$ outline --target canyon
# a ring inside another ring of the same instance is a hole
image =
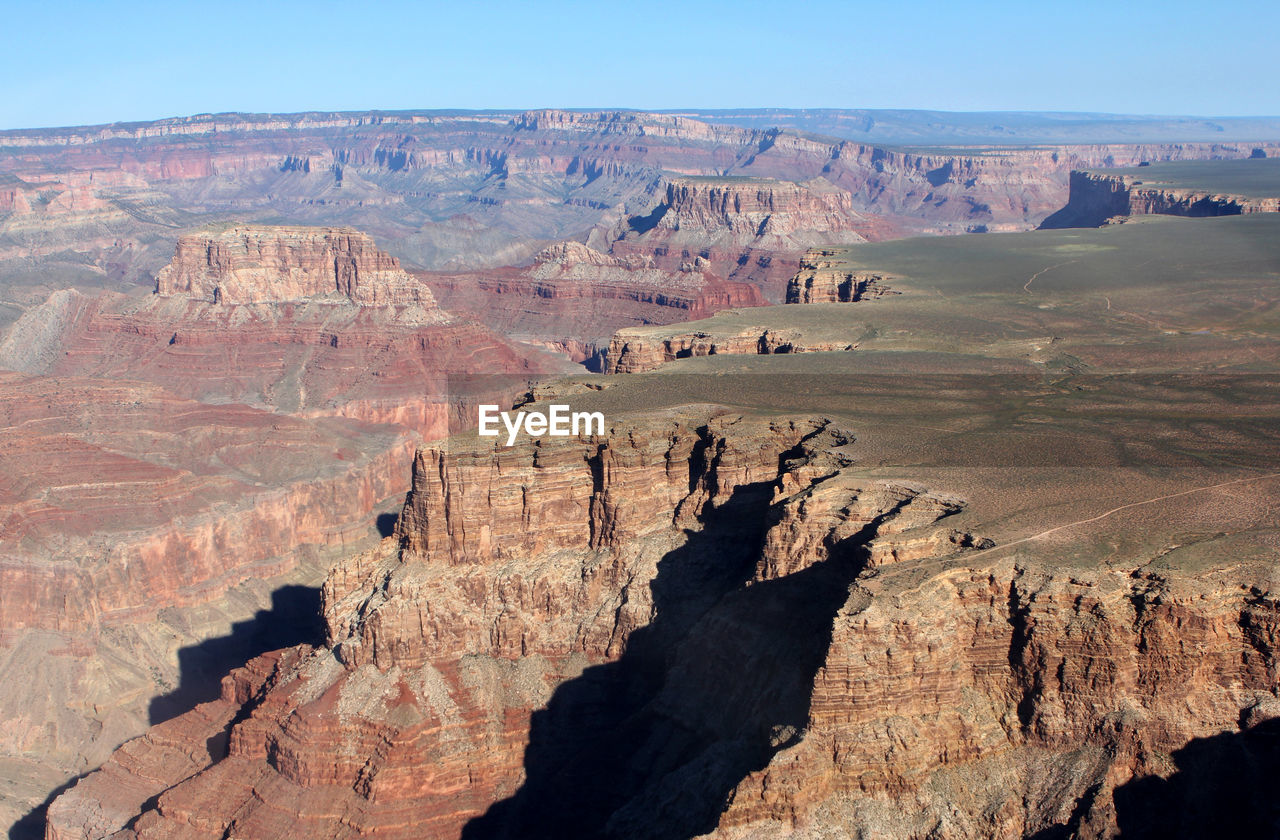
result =
[[[137,284],[147,286],[172,255],[173,236],[211,223],[345,226],[364,231],[411,270],[467,271],[522,264],[549,244],[575,238],[603,251],[627,233],[628,219],[649,217],[674,185],[684,195],[690,178],[771,179],[775,196],[795,189],[864,218],[863,236],[1029,229],[1064,205],[1070,169],[1133,165],[1146,161],[1248,157],[1256,148],[1275,157],[1280,147],[1264,142],[1145,142],[1059,146],[914,150],[796,132],[717,125],[684,116],[617,111],[307,114],[287,116],[226,114],[79,129],[0,131],[0,280],[6,288],[0,316],[13,317],[59,288],[121,290]],[[785,284],[785,271],[770,279]]]
[[[512,399],[528,380],[564,364],[536,349],[517,345],[438,308],[429,290],[363,234],[345,229],[242,226],[184,235],[150,295],[60,290],[19,317],[0,344],[5,372],[0,383],[6,480],[0,498],[0,634],[3,638],[6,724],[0,745],[6,757],[39,755],[36,777],[81,770],[101,762],[119,742],[188,707],[231,665],[278,643],[307,638],[323,570],[334,558],[377,542],[402,495],[416,445],[468,422],[477,402]],[[27,686],[38,686],[46,700],[34,703]],[[476,369],[487,372],[480,382],[467,384]]]
[[[906,487],[856,488],[829,474],[811,445],[845,440],[824,421],[757,423],[728,415],[706,418],[694,414],[614,428],[617,445],[580,440],[500,456],[490,451],[420,450],[397,539],[333,572],[324,588],[329,637],[322,649],[289,651],[282,660],[228,679],[221,700],[174,721],[166,737],[140,744],[54,805],[50,836],[81,836],[61,827],[92,814],[97,835],[125,828],[138,836],[263,836],[307,825],[326,834],[335,813],[359,836],[456,835],[469,820],[511,821],[510,830],[550,835],[557,820],[587,821],[566,833],[585,836],[599,830],[624,791],[605,744],[537,742],[540,716],[613,717],[622,729],[632,728],[622,709],[649,718],[655,747],[687,725],[691,764],[743,759],[769,744],[771,716],[800,698],[770,698],[775,684],[742,687],[743,708],[726,720],[703,720],[679,651],[695,662],[735,631],[752,630],[757,643],[769,626],[749,621],[745,603],[717,611],[714,597],[723,591],[762,594],[773,584],[797,583],[824,563],[835,546],[866,540],[873,556],[930,554],[974,542],[968,535],[933,537],[929,527],[960,503]],[[225,755],[182,764],[179,777],[139,778],[130,767],[156,767],[152,750],[183,752],[238,715]],[[744,640],[720,654],[752,674],[781,666],[788,648],[776,637],[758,651]],[[765,507],[778,512],[758,559],[747,528],[738,547],[724,528]],[[544,791],[517,793],[525,743],[547,763]],[[633,697],[590,698],[590,687],[619,692],[591,670],[634,672]],[[550,804],[565,784],[592,805],[570,816]],[[738,730],[745,756],[725,756],[718,737]],[[485,804],[512,792],[512,814],[499,819]],[[669,686],[664,692],[662,662],[671,648],[677,651]],[[141,816],[120,810],[118,790],[128,790]],[[536,556],[556,559],[525,569],[510,560]],[[332,763],[334,753],[361,756],[350,765]],[[394,732],[381,721],[394,710]]]
[[[0,132],[0,399],[6,480],[0,486],[0,767],[12,782],[0,802],[18,837],[826,837],[833,831],[898,837],[1141,836],[1232,806],[1240,831],[1269,827],[1266,794],[1230,766],[1269,767],[1277,706],[1273,504],[1280,444],[1275,438],[1273,292],[1276,191],[1245,192],[1207,163],[1269,167],[1280,143],[1244,141],[911,149],[674,114],[546,110],[526,112],[219,115],[81,129]],[[496,445],[471,431],[479,403],[534,407],[554,401],[608,417],[606,433]]]

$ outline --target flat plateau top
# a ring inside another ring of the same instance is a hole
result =
[[[1235,195],[1251,198],[1265,198],[1280,197],[1280,158],[1260,158],[1262,159],[1158,162],[1146,166],[1117,169],[1090,170],[1097,174],[1123,175],[1135,178],[1143,187],[1164,187],[1216,194]]]
[[[719,355],[677,360],[649,373],[587,378],[604,390],[569,396],[575,409],[602,410],[606,417],[692,403],[715,403],[750,415],[827,415],[858,438],[848,451],[869,481],[911,481],[968,498],[970,505],[957,519],[1009,548],[1050,562],[1084,566],[1146,562],[1188,569],[1254,561],[1280,552],[1273,511],[1280,505],[1280,218],[1280,213],[1206,219],[1153,217],[1099,229],[921,239],[850,246],[831,260],[845,269],[879,271],[899,294],[856,303],[793,305],[726,311],[704,321],[627,331],[643,340],[696,333],[710,339],[783,329],[798,342],[849,344],[854,350],[780,355]]]

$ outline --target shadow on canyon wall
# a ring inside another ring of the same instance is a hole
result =
[[[1272,719],[1242,731],[1195,739],[1171,755],[1177,770],[1165,780],[1153,775],[1136,779],[1114,790],[1117,823],[1124,840],[1177,837],[1193,840],[1229,837],[1280,838],[1280,796],[1276,796],[1280,778],[1280,719]]]
[[[152,700],[148,710],[151,725],[161,723],[219,696],[221,679],[234,668],[263,653],[303,643],[318,644],[323,643],[324,629],[320,599],[320,588],[301,585],[287,585],[273,591],[271,608],[257,611],[252,618],[233,624],[230,633],[182,649],[178,652],[179,683],[173,690]],[[78,782],[86,773],[67,781],[53,790],[41,804],[27,813],[9,828],[8,840],[37,840],[44,837],[47,809],[55,799]],[[225,742],[226,732],[214,737]]]
[[[516,793],[464,826],[463,840],[496,840],[510,838],[687,838],[714,828],[732,790],[749,773],[765,766],[777,751],[798,741],[808,718],[812,681],[829,648],[834,613],[847,601],[850,585],[865,565],[862,534],[836,545],[827,561],[783,578],[745,585],[752,575],[769,522],[770,483],[741,487],[726,504],[706,515],[704,528],[661,560],[652,586],[654,621],[633,633],[620,660],[591,668],[557,688],[546,708],[533,713],[525,758],[526,782]]]
[[[47,810],[57,797],[71,788],[92,771],[87,771],[68,780],[51,791],[44,801],[27,813],[10,826],[7,836],[8,840],[42,840],[45,836]]]
[[[1122,840],[1153,840],[1173,837],[1182,840],[1218,840],[1224,838],[1280,838],[1280,799],[1276,795],[1276,786],[1280,779],[1280,719],[1272,719],[1248,729],[1193,740],[1171,755],[1176,770],[1166,778],[1152,775],[1137,778],[1113,790],[1116,823]],[[1088,815],[1099,786],[1095,786],[1079,801],[1068,824],[1052,826],[1029,836],[1029,840],[1069,840],[1078,836],[1081,824]]]
[[[394,535],[395,529],[399,519],[399,514],[394,512],[386,512],[379,514],[376,518],[375,525],[378,533],[381,538],[386,538]]]
[[[149,705],[150,725],[161,723],[219,696],[221,679],[234,668],[263,653],[300,644],[319,644],[323,642],[324,630],[320,599],[320,588],[294,584],[284,586],[272,592],[272,608],[257,611],[252,618],[233,624],[230,633],[182,649],[178,652],[179,683],[172,691],[154,698]]]

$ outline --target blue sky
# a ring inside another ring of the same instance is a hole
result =
[[[895,2],[607,2],[343,3],[323,2],[44,2],[0,0],[5,32],[0,39],[0,129],[151,119],[205,112],[459,108],[609,107],[644,108],[824,107],[965,110],[1053,110],[1196,115],[1280,115],[1280,76],[1274,62],[1280,43],[1280,2],[1187,3]]]

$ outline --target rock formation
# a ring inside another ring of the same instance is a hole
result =
[[[208,224],[232,225],[268,221],[367,230],[411,269],[464,270],[522,264],[549,241],[585,237],[603,251],[632,218],[644,218],[665,199],[666,183],[683,175],[772,181],[774,191],[827,181],[862,219],[853,232],[877,240],[910,233],[1027,229],[1066,203],[1068,170],[1154,161],[1280,153],[1275,143],[1153,143],[916,152],[793,132],[716,125],[682,116],[617,112],[541,112],[454,115],[436,113],[253,115],[228,114],[89,128],[0,132],[0,193],[0,283],[16,286],[0,308],[0,324],[61,288],[112,288],[150,282],[169,259],[172,234]],[[758,252],[731,278],[714,266],[721,279],[764,282],[778,302],[796,263],[771,269]],[[702,250],[691,241],[679,243],[676,252]],[[787,227],[775,212],[774,227]]]
[[[340,295],[357,304],[371,306],[418,305],[431,310],[435,308],[431,292],[401,269],[399,261],[376,248],[369,236],[354,230],[331,228],[241,226],[210,234],[191,234],[179,238],[174,259],[157,274],[156,293],[162,296],[180,295],[226,305],[296,301]],[[445,317],[433,312],[440,321]]]
[[[850,271],[843,263],[843,252],[819,249],[812,249],[801,259],[798,271],[787,284],[786,302],[790,304],[816,303],[855,302],[888,294],[899,294],[889,286],[885,276],[872,272]]]
[[[10,408],[0,506],[1,762],[49,783],[20,792],[32,804],[159,720],[54,803],[48,837],[572,836],[817,835],[824,830],[938,838],[1060,831],[1091,837],[1134,833],[1133,786],[1179,782],[1180,754],[1222,737],[1264,742],[1274,728],[1276,602],[1253,545],[1231,561],[1169,572],[1119,538],[1081,544],[1082,568],[1022,545],[990,547],[948,486],[985,481],[956,468],[922,481],[893,467],[897,452],[872,439],[867,464],[850,464],[850,436],[830,422],[694,407],[620,416],[610,436],[490,449],[454,440],[420,451],[395,538],[365,553],[382,495],[396,495],[416,436],[441,434],[476,401],[504,401],[511,380],[456,383],[463,372],[531,376],[553,368],[530,344],[588,356],[616,325],[608,370],[641,372],[683,356],[852,349],[864,325],[820,333],[770,326],[643,327],[770,299],[851,302],[898,289],[889,274],[800,263],[806,248],[835,240],[1029,228],[1063,203],[1069,169],[1251,154],[1256,144],[1145,144],[909,151],[791,132],[723,127],[677,115],[545,111],[522,114],[226,115],[75,130],[0,133],[0,359],[28,375],[0,381]],[[1070,268],[1080,293],[1032,281],[1073,261],[1035,255],[965,342],[998,338],[1034,376],[1076,368],[1052,324],[1104,323],[1092,361],[1130,354],[1115,336],[1140,337],[1161,364],[1167,335],[1195,334],[1203,359],[1227,342],[1258,363],[1259,309],[1222,337],[1153,327],[1140,289],[1102,287]],[[325,633],[257,636],[277,592],[310,587],[343,545],[352,550],[324,578]],[[923,320],[899,319],[881,343],[934,351],[918,330],[958,306],[940,293]],[[484,326],[444,314],[421,281],[355,229],[367,230],[457,307],[493,319]],[[986,396],[1023,424],[1046,428],[1037,393],[1009,411],[997,380]],[[1271,503],[1243,486],[1211,514]],[[1160,193],[1141,206],[1194,209],[1203,199]],[[230,663],[243,662],[211,702],[189,709]],[[913,396],[872,437],[918,420]],[[1067,507],[1024,486],[1012,506]],[[967,420],[912,432],[958,438],[972,432]],[[919,381],[930,407],[965,399]],[[1245,426],[1207,437],[1223,447],[1258,432]],[[1160,451],[1173,464],[1189,460],[1178,438]],[[662,394],[660,376],[627,378]],[[1073,500],[1100,489],[1075,483]]]
[[[631,219],[628,231],[610,247],[614,254],[652,256],[661,267],[676,268],[701,259],[708,268],[721,276],[752,282],[765,290],[767,296],[776,301],[781,298],[781,283],[794,272],[798,256],[811,246],[837,242],[853,242],[892,235],[882,221],[860,215],[853,208],[853,196],[820,178],[803,184],[766,178],[730,177],[701,177],[670,179],[662,202],[648,215]]]
[[[668,183],[663,203],[655,210],[652,226],[643,231],[672,244],[715,249],[726,247],[753,247],[770,250],[787,251],[818,244],[815,240],[834,238],[845,242],[860,241],[859,229],[868,229],[870,223],[853,211],[852,196],[819,179],[806,185],[759,178],[675,178]],[[636,226],[644,228],[645,222],[637,221]]]
[[[206,405],[141,381],[25,376],[0,373],[0,707],[0,753],[15,785],[5,788],[5,811],[25,813],[62,782],[103,761],[120,742],[205,698],[205,683],[249,655],[311,637],[307,598],[329,559],[377,541],[373,523],[387,499],[401,493],[417,437],[405,430],[337,418],[307,419],[236,405]],[[296,596],[282,612],[280,597]]]
[[[804,644],[819,642],[830,613],[808,622],[757,613],[760,599],[776,589],[794,599],[840,600],[859,569],[972,546],[975,539],[933,529],[932,522],[959,508],[959,501],[901,486],[866,487],[831,477],[830,445],[847,440],[821,420],[768,422],[678,415],[630,421],[607,438],[496,452],[489,448],[421,451],[397,540],[334,569],[324,590],[329,639],[322,648],[291,650],[228,678],[218,700],[131,744],[51,808],[49,837],[85,837],[129,826],[126,837],[331,835],[340,821],[356,834],[391,837],[454,836],[472,819],[471,831],[513,830],[531,837],[554,834],[548,820],[583,820],[576,834],[601,832],[612,809],[636,808],[705,762],[718,773],[742,771],[749,755],[722,754],[716,736],[736,730],[743,751],[776,752],[778,715],[795,728],[804,724],[800,700],[818,662]],[[618,783],[623,766],[607,766],[609,744],[592,743],[612,718],[625,730],[628,717],[655,746],[676,735],[690,765],[630,786]],[[661,663],[669,646],[688,655],[725,642],[737,631],[719,662],[757,677],[740,682],[712,674],[698,684],[730,692],[714,705],[675,689],[687,679],[685,655]],[[566,783],[581,784],[576,794],[591,805],[571,815],[540,797]],[[562,780],[555,771],[581,747],[558,741],[564,723],[583,723],[581,765]],[[767,637],[777,619],[792,621],[795,639]],[[227,747],[191,749],[202,744],[229,727]],[[787,673],[783,686],[760,681],[779,666]],[[590,699],[593,684],[621,696]],[[894,545],[917,547],[895,558]]]
[[[1217,216],[1264,212],[1280,212],[1280,196],[1262,196],[1217,192],[1162,183],[1146,183],[1140,174],[1074,170],[1070,173],[1070,191],[1067,205],[1047,218],[1040,226],[1044,229],[1100,226],[1110,220],[1134,215],[1155,214],[1197,217]]]
[[[663,324],[706,317],[724,308],[763,305],[765,299],[753,285],[722,280],[710,271],[708,261],[695,259],[671,270],[658,268],[651,256],[618,257],[605,254],[578,242],[568,241],[549,246],[535,255],[531,265],[453,274],[435,273],[422,276],[449,310],[468,314],[503,335],[570,350],[576,361],[590,357],[617,329],[640,324]]]
[[[557,363],[537,352],[511,344],[479,324],[452,317],[437,306],[429,289],[405,272],[364,234],[328,229],[258,226],[181,237],[171,263],[159,272],[156,294],[141,302],[124,294],[88,296],[72,291],[57,292],[14,324],[0,347],[0,364],[25,373],[64,376],[127,377],[155,382],[183,396],[206,401],[239,401],[291,412],[329,414],[404,425],[429,438],[444,435],[449,427],[450,377],[481,372],[495,376],[555,369]]]
[[[0,342],[3,365],[26,373],[0,376],[3,475],[0,502],[0,659],[3,758],[40,756],[24,777],[53,777],[47,788],[19,792],[38,803],[57,782],[98,763],[123,740],[190,705],[234,663],[261,652],[255,637],[289,643],[308,637],[277,627],[250,630],[274,614],[272,591],[316,584],[325,560],[369,544],[385,502],[404,494],[415,444],[472,423],[476,402],[511,400],[540,370],[557,369],[559,362],[438,309],[429,291],[357,232],[259,226],[184,237],[150,296],[60,290],[21,316]]]
[[[759,355],[850,350],[856,345],[846,338],[819,336],[795,328],[762,326],[772,320],[763,316],[741,329],[708,329],[705,324],[698,327],[673,325],[664,329],[655,327],[622,329],[613,335],[600,355],[600,368],[607,373],[638,373],[654,370],[669,362],[682,358],[731,354]],[[799,261],[797,272],[787,284],[787,304],[857,302],[901,293],[887,285],[893,280],[880,273],[850,268],[847,251],[842,249],[816,248],[808,251]]]
[[[653,370],[675,359],[730,354],[765,355],[779,353],[818,352],[853,349],[847,340],[815,340],[798,331],[763,327],[753,327],[737,332],[710,332],[695,328],[681,328],[677,326],[665,329],[635,329],[619,330],[611,339],[601,354],[601,370],[606,373],[639,373]]]
[[[1169,756],[1189,743],[1244,725],[1265,733],[1273,716],[1279,604],[1226,569],[1173,577],[1153,568],[1128,575],[1039,561],[947,524],[965,502],[901,482],[869,481],[851,462],[850,437],[821,419],[757,420],[710,410],[626,418],[605,438],[495,449],[460,442],[419,453],[397,538],[334,568],[325,585],[326,642],[257,659],[225,680],[221,697],[124,746],[105,766],[58,799],[50,810],[50,838],[358,836],[396,837],[635,837],[809,835],[834,828],[893,837],[1025,836],[1064,825],[1089,838],[1161,816],[1127,791],[1137,778],[1171,772]]]

